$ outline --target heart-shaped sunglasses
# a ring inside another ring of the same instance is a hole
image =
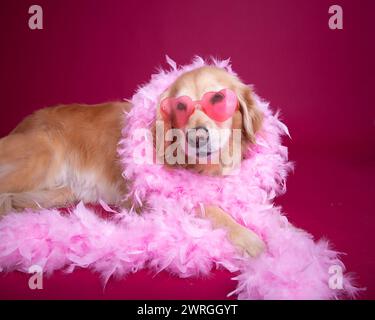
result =
[[[217,92],[208,92],[204,94],[201,100],[193,101],[189,96],[183,96],[176,98],[166,98],[161,101],[160,109],[164,120],[171,121],[176,128],[181,128],[185,126],[189,118],[196,109],[200,109],[212,119],[218,122],[224,122],[230,118],[238,108],[238,100],[236,95],[231,89],[223,89]]]

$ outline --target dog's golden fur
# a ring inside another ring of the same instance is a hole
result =
[[[14,209],[63,206],[78,200],[86,202],[94,202],[100,199],[117,204],[120,200],[125,188],[116,151],[122,125],[122,112],[130,108],[128,103],[115,102],[92,106],[78,105],[59,106],[40,110],[24,119],[8,136],[0,140],[0,198],[1,211],[8,211]]]
[[[121,168],[116,150],[123,124],[123,113],[131,108],[130,104],[125,102],[115,102],[91,106],[77,104],[53,107],[40,110],[24,119],[10,134],[0,140],[0,213],[21,210],[25,208],[46,208],[66,206],[77,201],[96,202],[101,199],[111,204],[122,205],[121,200],[126,188],[126,182],[121,174]],[[203,67],[181,75],[174,83],[159,99],[187,95],[198,101],[205,92],[216,91],[226,88],[232,89],[237,95],[240,107],[233,117],[224,123],[216,123],[199,110],[194,111],[185,129],[193,128],[202,125],[214,128],[242,128],[243,138],[237,152],[244,150],[244,144],[253,143],[255,139],[255,133],[261,127],[262,117],[253,100],[251,89],[243,84],[239,79],[216,67]],[[213,204],[206,204],[204,216],[210,219],[215,227],[227,228],[230,240],[238,247],[254,257],[264,249],[263,243],[254,233],[238,224],[224,211]],[[197,164],[187,166],[187,169],[197,170],[203,174],[224,174],[229,169],[220,164]],[[157,119],[162,120],[160,110],[157,110]],[[166,130],[171,127],[171,123],[165,123]]]

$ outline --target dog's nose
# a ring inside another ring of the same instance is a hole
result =
[[[202,126],[201,126],[188,130],[187,139],[189,144],[193,147],[198,148],[204,146],[208,143],[209,137],[209,132],[207,128]]]

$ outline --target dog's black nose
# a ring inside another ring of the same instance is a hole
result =
[[[197,149],[204,146],[208,143],[209,137],[209,132],[207,128],[202,126],[201,126],[188,130],[187,139],[189,144],[193,147],[197,148]]]

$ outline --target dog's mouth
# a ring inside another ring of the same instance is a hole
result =
[[[209,142],[203,146],[199,147],[194,147],[188,144],[185,145],[185,154],[190,157],[192,158],[205,159],[210,159],[215,157],[219,155],[221,150],[224,146],[225,145],[220,144],[216,144]]]
[[[195,155],[200,158],[208,158],[214,153],[218,152],[219,150],[212,152],[214,151],[206,150],[201,150],[197,149]]]
[[[225,147],[229,141],[231,134],[230,130],[226,130],[208,129],[210,139],[204,140],[202,144],[198,143],[196,146],[188,143],[185,144],[185,154],[189,156],[194,156],[200,158],[209,158],[214,156],[219,153],[221,149]],[[187,141],[190,139],[186,139]]]

